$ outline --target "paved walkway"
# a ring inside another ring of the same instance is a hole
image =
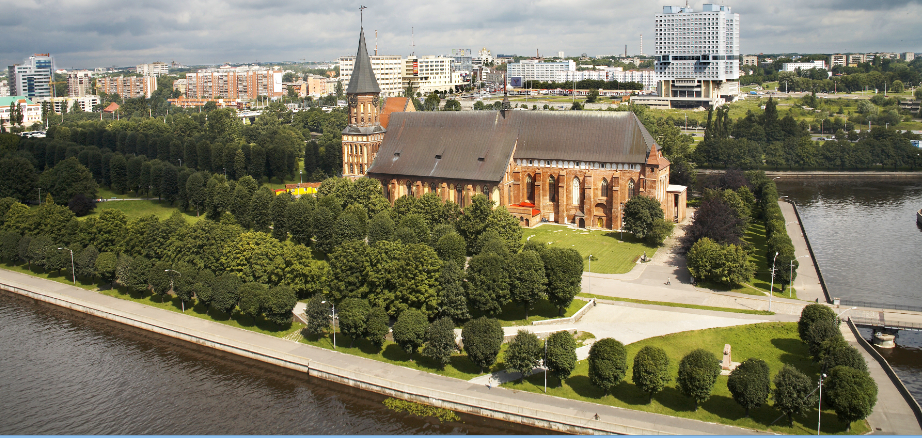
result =
[[[0,282],[100,309],[113,309],[160,326],[188,333],[198,333],[222,341],[245,345],[254,350],[273,352],[281,357],[290,356],[299,357],[310,362],[311,366],[331,366],[359,375],[367,375],[381,380],[419,387],[422,392],[426,388],[444,394],[454,394],[479,400],[482,406],[492,406],[496,404],[515,406],[520,412],[539,411],[580,418],[605,430],[618,430],[622,427],[632,427],[660,433],[691,435],[705,434],[730,435],[759,433],[752,430],[583,402],[538,394],[487,386],[437,375],[276,338],[202,319],[96,293],[65,284],[0,269]]]

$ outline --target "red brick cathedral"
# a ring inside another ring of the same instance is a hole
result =
[[[669,161],[663,157],[653,138],[632,112],[574,111],[557,112],[512,110],[460,112],[389,112],[386,130],[381,126],[377,101],[380,90],[374,76],[362,33],[352,77],[347,90],[350,106],[350,124],[343,132],[343,175],[353,178],[367,176],[381,181],[386,197],[392,202],[405,195],[418,197],[433,191],[442,198],[466,206],[475,194],[485,194],[498,206],[503,205],[527,227],[543,222],[552,222],[599,229],[619,229],[621,224],[623,204],[635,196],[650,196],[660,201],[667,219],[679,221],[685,219],[686,187],[669,184]],[[401,100],[403,108],[413,104]]]

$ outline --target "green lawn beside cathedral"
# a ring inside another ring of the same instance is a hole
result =
[[[623,233],[607,230],[598,230],[576,229],[561,225],[543,224],[535,228],[523,230],[523,237],[526,241],[530,239],[554,246],[576,249],[584,259],[584,271],[590,271],[589,255],[592,254],[591,272],[606,274],[620,274],[629,272],[646,251],[647,257],[652,257],[658,248],[646,245],[630,233]]]

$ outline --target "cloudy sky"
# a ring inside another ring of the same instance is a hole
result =
[[[3,69],[34,53],[51,52],[59,68],[90,68],[98,66],[127,66],[155,61],[203,64],[274,61],[329,60],[355,53],[359,26],[359,4],[366,5],[364,25],[370,50],[374,49],[376,29],[379,54],[407,56],[413,51],[418,55],[447,54],[452,48],[491,49],[493,53],[531,55],[537,50],[549,56],[563,50],[567,56],[622,54],[627,44],[629,54],[639,53],[640,35],[645,35],[645,53],[653,52],[653,16],[675,1],[600,0],[465,0],[461,1],[429,0],[415,2],[396,0],[362,0],[358,2],[292,0],[0,0],[0,65]],[[724,2],[741,16],[741,50],[744,54],[783,52],[818,53],[861,51],[922,51],[922,0],[739,0]],[[700,11],[701,2],[694,1],[688,5]]]

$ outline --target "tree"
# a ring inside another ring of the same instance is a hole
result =
[[[576,344],[571,334],[565,331],[559,331],[550,335],[546,341],[546,349],[545,366],[551,374],[558,378],[561,386],[564,380],[569,377],[576,365],[577,357],[575,352],[576,348]]]
[[[473,252],[472,247],[483,232],[492,213],[492,203],[485,195],[479,194],[471,197],[471,204],[465,207],[464,214],[457,220],[456,225],[459,234],[465,239],[468,246],[468,251]]]
[[[649,345],[642,348],[636,355],[634,359],[632,371],[632,380],[642,391],[649,394],[649,402],[652,402],[653,396],[664,389],[666,384],[670,380],[668,375],[669,359],[665,351],[661,348]]]
[[[695,411],[697,411],[699,405],[710,398],[712,389],[720,372],[720,363],[713,354],[706,350],[702,349],[697,349],[684,356],[680,362],[677,380],[677,384],[681,392],[688,397],[692,398],[695,403]]]
[[[460,323],[468,320],[471,316],[469,312],[467,298],[464,289],[464,271],[461,264],[454,261],[449,261],[443,265],[439,279],[438,306],[440,316],[451,318],[456,323]]]
[[[124,156],[117,153],[110,158],[109,166],[110,184],[113,191],[120,194],[125,193],[128,187],[127,176],[127,162]]]
[[[624,229],[633,234],[640,239],[645,239],[647,235],[653,231],[656,220],[665,217],[660,203],[655,198],[644,196],[635,196],[624,204],[623,212],[624,216]]]
[[[543,262],[538,254],[533,251],[522,251],[512,257],[510,286],[511,300],[524,306],[526,321],[528,318],[529,309],[533,303],[544,296],[547,280],[545,274]]]
[[[867,363],[859,351],[842,338],[834,338],[823,343],[822,350],[820,355],[822,364],[822,368],[825,373],[838,366],[847,366],[863,372],[868,372],[868,368]]]
[[[95,272],[102,280],[110,282],[114,288],[115,275],[117,260],[116,254],[113,252],[104,252],[99,254],[95,261]]]
[[[496,315],[502,311],[502,306],[509,301],[509,273],[506,267],[507,261],[502,257],[494,253],[482,253],[471,258],[468,266],[467,285],[469,303],[475,308],[487,315]]]
[[[74,259],[76,273],[77,275],[85,278],[90,277],[95,277],[96,273],[95,263],[99,253],[93,245],[87,245],[79,254],[75,254],[75,261]]]
[[[687,255],[688,269],[694,278],[732,286],[748,281],[754,275],[755,267],[749,260],[749,256],[746,250],[740,246],[734,245],[722,245],[708,238],[702,238],[692,246]]]
[[[0,259],[12,264],[15,263],[18,256],[18,244],[22,237],[22,236],[14,231],[2,231],[0,234]]]
[[[810,304],[805,306],[798,321],[798,332],[801,340],[807,342],[809,332],[812,325],[819,320],[835,321],[836,317],[835,313],[832,309],[825,305],[819,304]]]
[[[366,284],[369,266],[368,249],[364,242],[357,240],[350,240],[337,247],[329,255],[329,261],[331,276],[328,290],[331,298],[336,302],[348,297],[361,297],[366,295],[368,290]]]
[[[793,415],[801,415],[808,409],[816,404],[816,397],[812,392],[815,386],[808,377],[790,365],[784,365],[783,369],[776,374],[773,380],[775,388],[772,392],[772,397],[774,402],[774,406],[788,416],[789,424],[793,428]]]
[[[0,159],[0,198],[11,197],[21,202],[26,200],[33,196],[39,180],[38,173],[30,161],[20,156],[9,156],[4,158]],[[14,135],[13,137],[17,139],[20,137]]]
[[[762,359],[750,358],[744,361],[733,370],[730,374],[727,385],[732,395],[733,399],[745,409],[747,418],[749,416],[750,409],[765,404],[770,394],[771,386],[768,366]]]
[[[826,319],[815,322],[811,325],[805,341],[809,349],[811,354],[816,360],[820,360],[820,356],[823,349],[823,344],[830,341],[835,341],[843,337],[838,325],[838,321],[832,321]]]
[[[851,423],[855,421],[865,419],[872,411],[877,401],[878,388],[872,377],[867,373],[845,366],[837,366],[830,371],[826,384],[828,385],[826,390],[828,403],[833,407],[839,420],[847,424],[847,431],[850,431]]]
[[[383,345],[386,336],[390,330],[388,325],[389,319],[387,312],[383,307],[373,307],[370,312],[368,317],[368,321],[366,325],[366,329],[365,338],[379,348]]]
[[[423,355],[437,362],[440,369],[444,369],[444,366],[450,362],[451,356],[458,349],[455,338],[454,328],[454,324],[450,318],[442,317],[431,323],[426,330],[425,336],[426,342],[422,352]]]
[[[543,346],[541,342],[534,333],[524,330],[519,330],[509,345],[505,353],[504,362],[508,371],[521,373],[523,378],[529,374],[538,364],[541,358],[543,351]]]
[[[355,339],[365,336],[366,329],[369,315],[371,311],[371,307],[367,300],[359,298],[345,298],[340,304],[338,316],[340,331],[351,338],[350,348],[354,345]]]
[[[412,356],[425,341],[426,330],[428,325],[428,321],[426,315],[415,309],[407,309],[401,313],[393,327],[393,333],[394,341],[408,354]]]
[[[96,208],[96,201],[81,193],[75,193],[68,203],[68,207],[78,218],[86,215]]]
[[[594,343],[590,348],[588,359],[588,376],[592,384],[602,389],[604,393],[610,393],[611,389],[620,383],[624,378],[627,370],[626,353],[624,346],[621,342],[611,338],[604,338]]]
[[[395,228],[395,224],[389,211],[382,211],[373,216],[368,225],[368,244],[372,245],[376,242],[384,240],[389,241],[394,239]]]
[[[331,304],[327,301],[325,302],[324,297],[318,294],[311,298],[306,305],[305,313],[307,318],[307,325],[305,329],[309,334],[316,335],[320,335],[326,331],[330,326],[332,322]]]
[[[542,251],[541,256],[547,278],[547,296],[549,301],[558,307],[560,316],[563,316],[565,310],[580,291],[583,269],[583,259],[575,249],[552,247]]]
[[[265,285],[253,282],[244,282],[239,288],[240,299],[238,304],[241,313],[255,319],[262,314],[263,309],[268,289]]]
[[[503,330],[498,320],[491,318],[481,317],[468,322],[463,326],[462,333],[462,342],[464,350],[468,355],[468,357],[476,366],[480,367],[480,372],[483,373],[484,369],[492,366],[495,362],[503,341]]]
[[[168,271],[172,269],[172,264],[165,261],[160,261],[154,264],[153,264],[148,273],[148,282],[150,283],[153,294],[160,296],[161,302],[163,301],[163,298],[171,292],[173,284],[172,280],[174,279],[175,273]],[[105,253],[102,253],[99,258],[101,258]]]
[[[226,273],[214,279],[213,288],[214,292],[210,302],[210,308],[229,315],[237,305],[240,300],[240,292],[241,280],[237,275],[230,273]]]
[[[458,234],[452,231],[438,238],[433,247],[440,259],[446,262],[451,261],[463,266],[466,260],[466,245],[464,239]]]
[[[292,321],[292,311],[297,303],[297,297],[293,289],[284,284],[270,287],[264,299],[264,305],[263,309],[265,318],[279,326],[286,327],[290,325]]]

